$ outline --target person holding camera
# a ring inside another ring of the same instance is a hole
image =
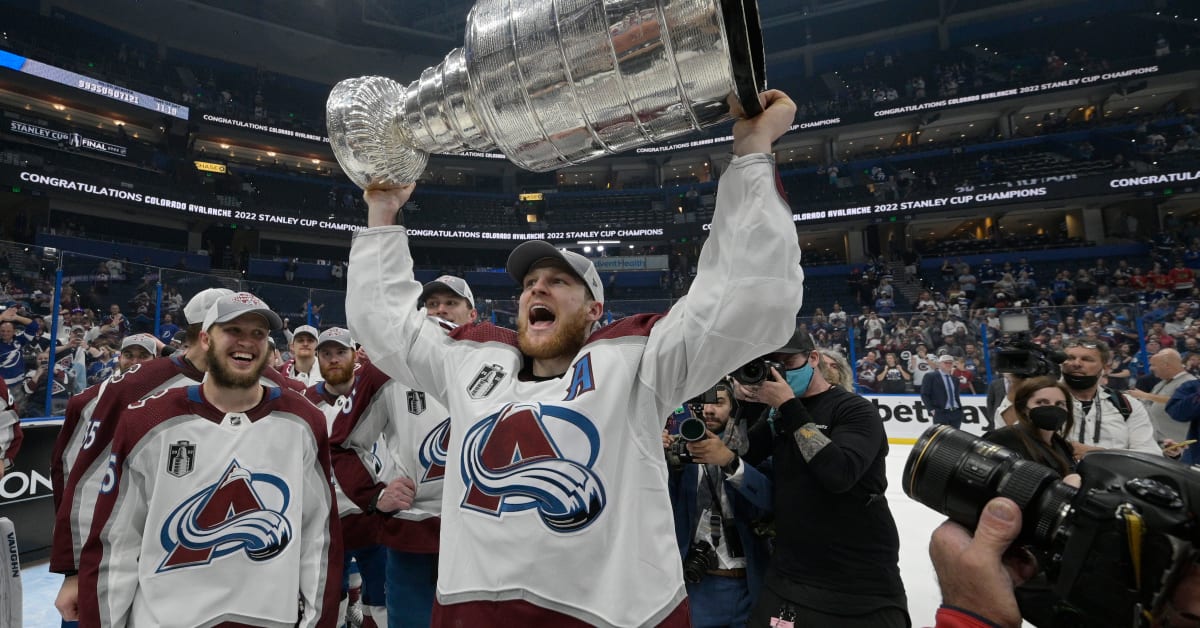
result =
[[[738,436],[738,428],[731,423],[735,404],[730,384],[721,381],[710,391],[711,396],[698,405],[700,418],[692,417],[685,421],[703,421],[703,437],[686,445],[691,464],[681,464],[670,469],[669,484],[675,519],[676,536],[683,562],[693,628],[745,627],[754,601],[758,597],[769,560],[769,549],[765,538],[755,533],[755,526],[771,509],[770,483],[760,471],[742,461],[735,451],[745,445],[745,435]]]
[[[1154,437],[1154,429],[1145,406],[1140,403],[1132,403],[1126,394],[1099,384],[1100,378],[1106,373],[1111,351],[1106,343],[1074,339],[1064,345],[1067,358],[1061,365],[1062,379],[1071,392],[1072,416],[1079,418],[1072,433],[1074,452],[1077,460],[1090,451],[1105,449],[1124,449],[1162,455],[1162,451]]]
[[[751,449],[744,458],[749,462],[770,456],[776,526],[775,549],[762,590],[748,625],[760,628],[790,621],[799,626],[846,627],[909,627],[906,594],[898,565],[899,537],[885,494],[888,441],[877,411],[869,401],[828,381],[827,369],[809,334],[798,330],[789,342],[770,357],[782,363],[780,368],[771,367],[769,377],[758,385],[736,387],[739,397],[769,406],[765,416],[750,428]]]

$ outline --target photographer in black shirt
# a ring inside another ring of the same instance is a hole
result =
[[[910,627],[905,591],[898,567],[898,532],[885,497],[887,437],[875,407],[865,399],[830,383],[823,373],[826,368],[808,333],[798,330],[786,346],[768,358],[782,363],[783,370],[771,368],[771,377],[756,386],[736,385],[738,397],[770,407],[750,429],[751,450],[744,457],[748,463],[772,457],[776,539],[774,552],[762,592],[751,615],[749,626],[764,627],[788,620],[799,626],[846,627]]]

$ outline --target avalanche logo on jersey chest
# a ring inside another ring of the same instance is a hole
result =
[[[420,481],[424,483],[442,479],[445,474],[445,466],[447,462],[450,432],[450,419],[446,418],[431,430],[423,439],[418,452],[419,462],[425,470]]]
[[[606,504],[606,492],[600,477],[592,468],[599,454],[600,440],[596,426],[584,415],[565,407],[538,403],[512,403],[473,426],[465,436],[461,458],[461,474],[466,490],[461,504],[462,508],[501,518],[506,512],[514,513],[533,509],[552,532],[569,533],[584,529],[600,516]]]
[[[169,514],[160,531],[160,542],[167,555],[158,567],[158,572],[209,564],[215,559],[241,552],[253,562],[265,562],[281,554],[294,538],[293,527],[285,514],[290,502],[290,491],[284,479],[272,474],[251,472],[234,460],[226,469],[218,481],[200,489]]]

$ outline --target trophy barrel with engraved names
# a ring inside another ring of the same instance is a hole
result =
[[[347,175],[360,187],[390,186],[417,181],[431,153],[452,154],[473,151],[499,151],[520,167],[535,171],[548,171],[660,142],[730,120],[728,97],[734,94],[748,116],[762,112],[757,94],[765,88],[765,63],[757,3],[747,0],[479,0],[467,18],[465,43],[406,87],[386,77],[372,76],[343,80],[334,87],[327,102],[328,132],[334,153]]]

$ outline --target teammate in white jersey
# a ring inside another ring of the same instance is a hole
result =
[[[199,343],[207,357],[208,372],[203,384],[167,390],[129,405],[117,425],[105,479],[100,487],[94,522],[80,561],[80,624],[86,626],[194,626],[229,625],[335,627],[341,570],[341,548],[335,501],[330,483],[325,417],[309,401],[285,389],[264,386],[260,381],[268,356],[266,336],[283,322],[256,296],[241,292],[220,298],[205,317]]]
[[[298,380],[307,387],[314,384],[322,379],[319,365],[316,359],[316,347],[319,333],[317,329],[309,325],[304,325],[297,328],[292,335],[289,346],[292,357],[279,370],[287,377]]]
[[[509,256],[508,271],[521,285],[517,332],[485,324],[459,327],[448,335],[410,305],[420,294],[405,230],[394,223],[413,186],[366,191],[369,228],[356,234],[351,254],[347,312],[350,328],[380,370],[446,404],[451,420],[443,501],[435,626],[477,625],[539,627],[688,625],[688,610],[661,449],[661,429],[675,408],[745,362],[780,348],[792,334],[803,291],[800,251],[790,208],[781,196],[770,151],[772,142],[790,129],[796,105],[779,91],[763,93],[764,114],[734,124],[734,157],[720,183],[712,225],[691,290],[665,315],[637,315],[595,330],[603,312],[603,286],[592,262],[539,240],[522,244]]]
[[[352,411],[338,418],[339,424],[331,439],[333,465],[341,488],[366,511],[374,510],[389,515],[380,529],[380,540],[387,548],[387,600],[389,628],[428,627],[431,622],[438,561],[442,489],[446,468],[446,449],[449,441],[450,419],[444,406],[427,394],[389,379],[370,404],[357,401]],[[478,317],[470,287],[462,278],[444,275],[424,285],[417,304],[447,330],[474,323]],[[372,365],[361,367],[354,386],[368,386],[373,377],[388,378]],[[390,470],[378,476],[371,474],[370,464],[382,458],[393,463]],[[373,451],[381,436],[386,446],[378,456]],[[328,349],[322,341],[319,352],[321,360]]]

